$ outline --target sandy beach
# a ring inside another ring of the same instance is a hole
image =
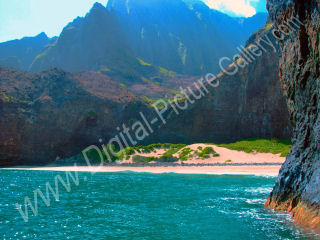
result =
[[[217,157],[212,157],[205,159],[201,159],[194,157],[183,162],[180,161],[176,163],[164,163],[136,164],[132,162],[132,155],[129,160],[118,162],[115,164],[100,166],[87,166],[76,164],[79,166],[74,166],[74,164],[64,165],[54,164],[47,166],[37,167],[28,167],[14,168],[17,169],[44,171],[68,171],[91,172],[124,172],[129,171],[141,173],[157,173],[155,174],[166,173],[193,174],[211,174],[222,175],[226,174],[239,175],[252,175],[277,176],[281,167],[285,160],[285,158],[280,156],[280,154],[262,153],[248,153],[226,149],[221,147],[213,146],[215,151],[220,155]],[[164,149],[159,149],[151,153],[139,154],[145,156],[158,156],[164,153]],[[195,144],[187,146],[193,150],[195,148],[208,146],[203,144]]]
[[[277,176],[279,172],[281,165],[272,165],[250,166],[235,166],[229,165],[231,166],[166,166],[168,167],[160,166],[153,167],[151,166],[138,167],[116,166],[103,166],[99,167],[77,166],[46,167],[18,168],[19,169],[29,170],[44,171],[68,171],[91,172],[122,172],[131,171],[139,173],[154,173],[158,174],[163,173],[195,174],[225,175],[248,175],[271,176]]]
[[[222,175],[226,174],[241,175],[252,175],[277,176],[281,167],[285,160],[285,158],[280,156],[280,154],[262,153],[248,153],[226,149],[221,147],[213,146],[215,151],[220,155],[217,157],[210,157],[206,159],[200,159],[195,156],[187,161],[172,163],[160,163],[152,162],[149,164],[137,164],[132,162],[132,156],[127,160],[108,165],[100,166],[90,166],[78,164],[75,167],[72,163],[64,165],[55,164],[39,167],[22,167],[18,169],[42,171],[68,171],[91,172],[124,172],[129,171],[141,173],[141,172],[152,173],[169,173],[192,174],[213,174]],[[139,153],[139,155],[146,156],[158,156],[164,153],[164,149],[158,149],[151,153]],[[195,148],[208,146],[203,144],[195,144],[187,146],[193,150]]]

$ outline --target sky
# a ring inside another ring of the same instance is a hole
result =
[[[78,16],[84,16],[91,8],[95,2],[99,2],[104,5],[106,5],[108,0],[0,0],[0,42],[21,38],[27,36],[34,36],[44,31],[49,37],[58,36],[66,25]],[[238,16],[249,17],[253,15],[257,12],[266,12],[266,0],[203,0],[210,7],[218,10],[232,16]]]
[[[209,7],[218,10],[227,14],[231,16],[248,17],[250,17],[254,15],[258,12],[266,12],[266,0],[205,0],[205,1]]]

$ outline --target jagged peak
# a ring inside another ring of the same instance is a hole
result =
[[[90,10],[86,16],[87,17],[89,15],[95,15],[101,13],[103,13],[107,11],[107,8],[100,3],[99,2],[95,2],[93,6]]]
[[[35,37],[37,38],[41,38],[48,39],[48,37],[46,33],[44,32],[42,32]]]
[[[93,10],[100,9],[104,9],[105,11],[106,7],[101,4],[102,3],[97,2],[96,1],[91,9],[91,12]]]

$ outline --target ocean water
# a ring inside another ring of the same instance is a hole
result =
[[[264,208],[263,205],[276,179],[253,176],[220,176],[198,175],[159,174],[116,173],[98,173],[94,175],[87,173],[78,173],[79,183],[75,184],[70,176],[70,193],[65,189],[62,184],[58,183],[59,195],[59,201],[55,200],[54,196],[50,193],[50,207],[45,204],[37,191],[38,207],[38,213],[35,217],[29,206],[29,222],[25,222],[18,210],[16,203],[24,205],[24,200],[27,195],[34,205],[34,191],[39,188],[46,197],[46,182],[55,190],[55,179],[60,177],[66,181],[67,177],[64,172],[54,172],[14,170],[0,170],[0,239],[131,239],[145,240],[190,239],[228,239],[233,240],[264,239],[317,239],[315,235],[294,225],[287,214],[280,214]]]

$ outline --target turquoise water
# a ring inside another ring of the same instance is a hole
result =
[[[90,173],[79,173],[79,185],[75,185],[70,178],[71,192],[67,192],[63,186],[59,185],[59,201],[55,201],[51,194],[51,204],[48,208],[38,195],[38,215],[34,216],[30,209],[28,222],[24,222],[14,203],[22,204],[26,195],[33,201],[33,191],[39,187],[45,193],[45,187],[47,180],[54,188],[54,179],[57,174],[66,179],[65,173],[10,170],[0,170],[0,235],[0,239],[128,239],[165,239],[230,239],[234,240],[263,239],[317,239],[311,234],[306,232],[294,225],[286,214],[278,214],[262,207],[276,179],[250,176],[220,176],[198,175],[118,173],[111,174],[99,173],[92,176]]]

